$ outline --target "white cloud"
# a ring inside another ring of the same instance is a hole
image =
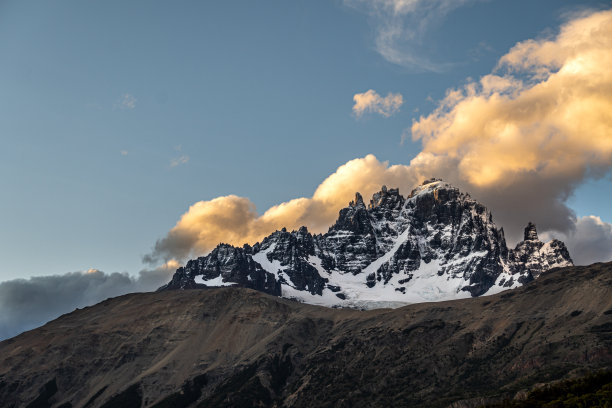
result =
[[[126,150],[121,150],[120,153],[122,156],[126,156],[128,155],[128,151]]]
[[[397,93],[388,93],[387,96],[383,97],[373,90],[371,89],[363,93],[358,93],[353,96],[353,99],[355,103],[352,109],[355,115],[358,117],[362,116],[365,112],[377,113],[385,117],[388,117],[398,112],[403,102],[403,98],[401,94]]]
[[[429,71],[438,72],[448,70],[453,65],[446,62],[438,62],[431,60],[429,56],[430,52],[423,44],[425,39],[431,28],[440,23],[448,13],[468,3],[472,3],[478,0],[344,0],[344,4],[362,11],[369,16],[374,26],[375,34],[375,46],[378,53],[389,62],[419,71]]]
[[[185,155],[182,155],[182,156],[171,159],[170,164],[170,168],[175,167],[188,163],[190,159],[189,156]]]
[[[577,219],[572,231],[565,233],[554,233],[546,234],[550,237],[554,237],[560,239],[566,243],[575,264],[580,265],[587,265],[596,262],[605,262],[612,261],[612,224],[602,221],[600,217],[591,215],[581,217]]]
[[[114,109],[129,110],[135,109],[137,100],[132,94],[126,93],[121,95],[119,99],[115,102],[114,106]]]

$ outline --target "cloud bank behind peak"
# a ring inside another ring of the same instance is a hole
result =
[[[259,215],[250,199],[231,195],[193,204],[165,237],[157,241],[153,251],[143,259],[150,263],[172,259],[182,260],[207,253],[220,242],[238,245],[255,242],[279,228],[296,229],[305,224],[312,232],[324,232],[358,190],[367,198],[384,184],[399,188],[405,195],[422,180],[433,176],[442,178],[471,194],[491,209],[497,222],[504,227],[510,243],[519,239],[522,228],[530,220],[537,223],[540,231],[557,231],[569,233],[576,228],[576,217],[565,202],[586,179],[602,177],[612,166],[612,70],[612,10],[581,15],[565,23],[555,37],[518,43],[500,59],[495,71],[458,89],[450,89],[433,112],[414,121],[411,128],[413,140],[422,142],[423,150],[407,165],[390,165],[370,155],[347,162],[322,182],[311,197],[297,198],[270,208]],[[392,14],[407,14],[420,2],[382,0],[373,2]],[[443,9],[446,2],[433,2]]]

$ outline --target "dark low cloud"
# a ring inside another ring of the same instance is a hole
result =
[[[170,263],[154,269],[140,271],[138,277],[132,277],[125,273],[107,273],[93,269],[86,272],[73,272],[62,275],[42,276],[33,277],[29,279],[16,279],[0,283],[0,340],[12,337],[24,331],[32,329],[75,309],[95,304],[108,298],[134,292],[143,292],[156,290],[160,286],[168,282],[172,274],[178,265]]]

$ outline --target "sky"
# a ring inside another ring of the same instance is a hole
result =
[[[134,290],[152,290],[185,260],[206,253],[219,242],[252,243],[278,228],[306,225],[314,232],[324,232],[357,190],[367,198],[384,183],[405,193],[425,178],[442,176],[487,205],[513,245],[527,221],[535,221],[543,238],[563,238],[577,264],[612,260],[612,104],[610,2],[561,0],[461,0],[197,1],[0,1],[0,192],[0,308],[13,311],[11,321],[0,322],[0,337],[15,333],[15,321],[41,321],[75,307]],[[50,308],[48,300],[30,305],[32,299],[56,299],[59,292],[66,301]]]

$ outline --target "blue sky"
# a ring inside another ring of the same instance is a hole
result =
[[[321,182],[345,162],[371,154],[392,164],[408,164],[422,149],[421,141],[401,140],[418,116],[431,113],[448,90],[491,72],[500,58],[517,42],[551,34],[572,14],[587,7],[595,9],[610,8],[610,2],[546,1],[474,1],[433,15],[420,30],[408,14],[397,17],[414,39],[402,41],[399,52],[429,61],[428,67],[389,61],[377,45],[377,33],[383,23],[367,3],[335,1],[213,1],[205,2],[95,1],[4,1],[0,3],[0,118],[0,186],[3,198],[0,202],[0,281],[90,269],[135,273],[144,267],[141,259],[193,203],[231,194],[250,198],[260,213],[274,205],[297,197],[310,196]],[[568,203],[578,216],[595,215],[612,222],[610,175],[582,183]],[[403,95],[400,111],[388,117],[376,114],[354,115],[353,96],[371,89],[383,96],[390,92]]]

